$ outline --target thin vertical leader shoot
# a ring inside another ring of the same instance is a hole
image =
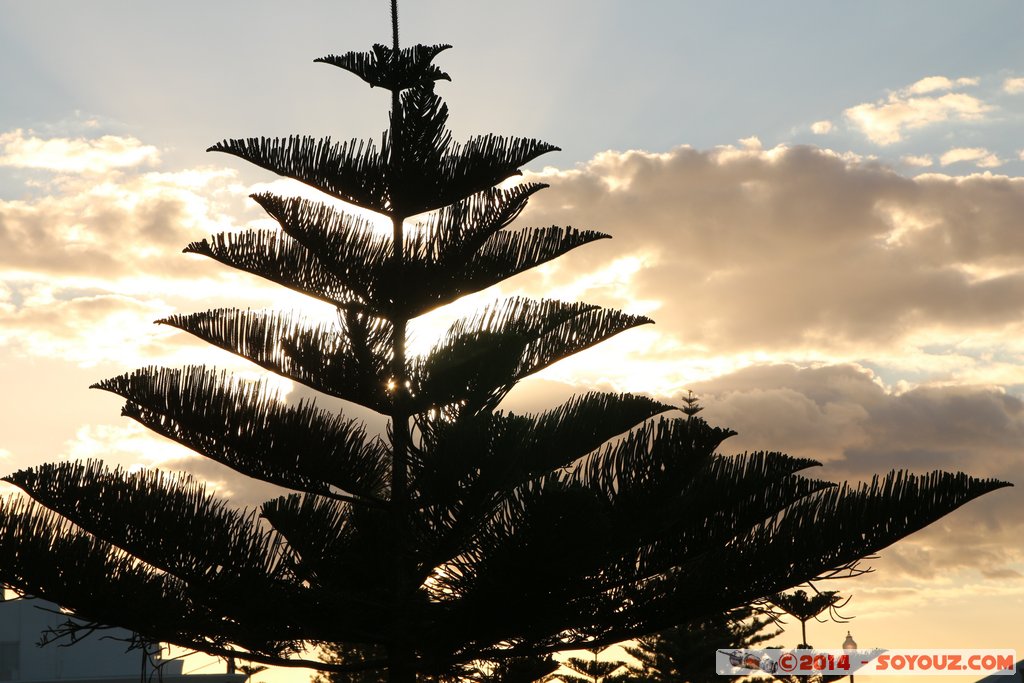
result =
[[[398,19],[397,0],[391,0],[391,13],[392,23],[393,45],[393,52],[397,55],[399,48],[399,36]]]

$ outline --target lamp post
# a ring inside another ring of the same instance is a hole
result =
[[[853,654],[857,649],[857,644],[852,637],[849,630],[842,646],[843,650],[849,655],[852,663],[853,658]],[[852,672],[850,675],[850,683],[854,683],[854,676]]]

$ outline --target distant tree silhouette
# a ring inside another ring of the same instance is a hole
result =
[[[125,397],[124,415],[244,475],[295,491],[253,509],[237,509],[185,474],[111,468],[97,462],[44,464],[6,477],[29,495],[5,500],[0,511],[0,580],[18,592],[55,601],[89,626],[116,624],[158,641],[245,661],[350,673],[386,670],[393,683],[449,672],[477,661],[494,661],[611,644],[728,610],[834,571],[849,571],[857,561],[1004,483],[939,472],[920,477],[895,471],[863,485],[836,485],[797,474],[818,462],[766,452],[727,457],[716,452],[731,431],[668,413],[673,405],[630,394],[587,393],[543,413],[515,414],[496,409],[518,380],[649,319],[582,303],[512,298],[455,323],[426,355],[407,353],[407,324],[418,316],[607,236],[594,230],[556,227],[508,228],[542,184],[498,185],[554,146],[536,140],[483,135],[457,145],[446,127],[448,111],[433,86],[449,76],[432,62],[448,45],[399,46],[395,4],[392,45],[319,58],[391,93],[391,118],[379,142],[307,137],[230,139],[212,146],[387,219],[391,230],[383,234],[354,209],[263,192],[253,197],[282,227],[218,234],[186,248],[315,298],[336,310],[336,323],[288,313],[220,308],[161,320],[317,391],[372,409],[391,420],[386,436],[368,435],[360,423],[310,402],[284,404],[263,382],[243,380],[207,367],[144,368],[95,385]],[[375,658],[326,663],[303,654],[308,643],[341,643],[377,651]],[[263,86],[296,97],[283,83]]]
[[[782,593],[769,597],[768,601],[800,622],[801,626],[801,642],[796,648],[801,649],[814,649],[808,642],[806,623],[812,619],[824,623],[820,616],[827,612],[830,619],[838,623],[845,623],[849,620],[837,612],[850,602],[850,596],[843,597],[836,591],[819,591],[811,585],[814,592],[810,594],[805,590],[801,589],[788,593]],[[850,677],[846,675],[827,675],[819,673],[804,675],[786,674],[781,671],[771,675],[774,679],[783,683],[831,683]]]
[[[687,390],[687,396],[681,399],[685,406],[680,409],[684,414],[691,418],[696,416],[696,414],[702,411],[703,407],[699,405],[699,399],[692,393],[694,392]]]
[[[836,591],[815,591],[814,595],[809,595],[806,590],[801,589],[788,593],[781,593],[770,597],[769,601],[785,612],[798,620],[801,625],[801,644],[797,647],[807,649],[812,647],[808,642],[806,631],[806,623],[812,619],[824,622],[818,617],[828,611],[832,619],[838,623],[844,623],[848,621],[838,614],[838,610],[845,606],[849,601],[849,597],[844,598]]]
[[[685,624],[678,625],[656,634],[638,639],[636,646],[628,648],[628,652],[638,661],[639,665],[631,667],[629,681],[635,683],[720,683],[722,679],[716,670],[715,652],[728,648],[746,649],[758,647],[773,647],[766,643],[781,633],[774,620],[748,605],[720,614],[707,617]]]

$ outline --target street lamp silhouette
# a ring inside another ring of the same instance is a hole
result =
[[[853,654],[858,648],[857,644],[852,637],[849,630],[842,646],[843,650],[850,656],[851,666],[853,665]],[[852,672],[850,675],[851,683],[854,683],[854,676]]]

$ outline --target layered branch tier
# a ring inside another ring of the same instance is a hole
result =
[[[404,235],[401,262],[395,262],[393,237],[366,219],[327,204],[266,194],[253,196],[280,224],[286,236],[265,230],[221,234],[189,245],[185,251],[207,255],[223,263],[261,276],[343,308],[365,310],[390,317],[412,318],[470,293],[474,293],[608,235],[595,231],[560,227],[505,229],[524,207],[528,197],[545,185],[525,184],[509,190],[494,190],[478,193],[431,216],[426,222],[411,227]]]
[[[274,172],[304,182],[332,196],[361,207],[399,219],[448,206],[521,173],[518,168],[539,156],[559,148],[534,139],[488,135],[472,137],[464,144],[453,144],[447,126],[448,108],[433,90],[433,80],[439,73],[416,61],[406,61],[407,73],[416,72],[420,84],[395,93],[390,128],[382,134],[380,150],[373,141],[356,139],[343,143],[309,137],[229,139],[212,146],[209,150],[231,153]],[[352,53],[345,57],[325,59],[375,80],[385,78],[397,88],[406,76],[399,76],[400,62],[389,59],[382,62]],[[430,59],[445,46],[405,52],[407,60]]]
[[[190,243],[183,251],[210,257],[228,266],[254,274],[293,290],[346,310],[363,311],[367,304],[346,286],[345,282],[325,268],[312,252],[281,231],[264,229],[217,234],[208,239]]]
[[[8,478],[63,517],[10,503],[0,512],[0,555],[16,588],[41,596],[64,599],[82,615],[104,623],[112,614],[102,603],[107,587],[71,599],[43,575],[18,569],[36,553],[49,557],[55,575],[71,571],[102,580],[111,592],[131,590],[148,609],[179,602],[153,632],[169,642],[193,646],[210,638],[265,657],[293,646],[266,638],[268,633],[290,633],[299,639],[332,638],[354,642],[387,642],[389,619],[401,609],[424,657],[444,661],[500,656],[497,643],[520,654],[616,640],[713,611],[725,593],[749,601],[818,576],[824,568],[847,566],[977,496],[1006,484],[939,472],[918,478],[899,471],[860,486],[841,486],[802,477],[797,472],[817,463],[772,453],[727,457],[715,453],[729,431],[710,428],[701,421],[675,418],[655,421],[559,470],[493,490],[481,501],[469,494],[447,523],[427,513],[413,523],[408,549],[428,576],[397,605],[386,579],[391,554],[387,511],[311,494],[287,496],[264,504],[260,513],[273,529],[257,527],[251,513],[235,512],[211,499],[199,486],[154,473],[107,472],[95,464],[48,466]],[[577,439],[562,437],[567,449],[578,452],[615,431],[614,426],[594,431],[601,401],[595,397],[537,417],[537,429],[577,414],[592,416]],[[630,397],[618,397],[638,417],[656,414],[663,406]],[[260,589],[262,616],[245,614],[243,593]],[[450,540],[453,532],[463,541],[440,560],[437,542]],[[317,620],[308,613],[315,606],[343,610]],[[121,615],[118,622],[148,628],[142,616]],[[31,553],[23,547],[26,534],[39,546]],[[201,536],[206,557],[193,544]],[[812,541],[806,538],[809,527],[819,532]],[[809,542],[817,554],[806,557]],[[483,617],[501,613],[501,621]]]
[[[160,322],[182,329],[214,345],[241,356],[266,369],[327,394],[362,405],[386,414],[393,404],[388,382],[393,329],[387,320],[355,314],[342,315],[342,325],[307,322],[302,316],[263,311],[245,311],[237,309],[214,309],[206,312],[172,316]]]
[[[592,495],[592,489],[550,479],[517,499],[518,531],[507,535],[484,526],[481,547],[440,573],[446,590],[454,594],[449,622],[435,632],[443,641],[432,646],[442,650],[460,645],[481,658],[513,656],[495,651],[493,644],[502,642],[518,655],[564,650],[566,638],[576,647],[612,643],[718,612],[723,594],[749,602],[764,596],[769,585],[796,585],[821,576],[823,566],[806,552],[806,537],[815,529],[813,549],[833,567],[848,567],[976,497],[1002,487],[1006,483],[938,472],[918,477],[900,471],[858,486],[837,486],[789,475],[764,479],[758,471],[763,463],[751,462],[747,477],[738,480],[735,470],[710,467],[693,481],[690,493],[702,486],[711,489],[709,511],[725,519],[750,496],[741,494],[739,502],[730,502],[729,486],[739,485],[748,491],[761,486],[777,496],[764,509],[776,512],[745,530],[732,525],[704,526],[673,519],[671,506],[662,510],[663,516],[636,517],[632,531],[662,520],[667,528],[661,542],[622,552],[623,530],[613,502]],[[895,510],[914,504],[913,523]],[[500,624],[486,618],[487,614],[503,614]],[[599,615],[597,619],[580,619],[580,614]]]
[[[130,474],[118,469],[109,470],[98,460],[43,465],[8,476],[3,479],[19,487],[40,504],[61,515],[85,531],[138,558],[154,568],[182,580],[214,583],[229,577],[269,582],[288,580],[288,563],[282,538],[257,525],[254,511],[239,511],[224,500],[212,497],[203,485],[190,478],[151,470],[142,470]],[[201,549],[193,548],[192,533],[201,533],[206,542]],[[154,496],[160,498],[161,506],[152,506]],[[189,530],[187,535],[175,530],[180,528]]]
[[[517,297],[486,307],[475,315],[456,321],[428,355],[413,362],[411,373],[413,394],[421,405],[433,408],[456,407],[460,413],[493,410],[519,380],[569,356],[584,350],[621,332],[653,321],[648,318],[586,304],[522,298]]]
[[[424,507],[454,505],[464,495],[504,493],[529,480],[571,465],[584,456],[645,420],[676,407],[642,396],[593,392],[576,397],[556,408],[536,414],[520,415],[486,411],[466,416],[459,420],[422,419],[417,422],[421,437],[415,449],[413,490],[418,504]]]
[[[264,368],[329,395],[347,400],[387,415],[398,409],[409,415],[436,410],[470,412],[493,409],[518,381],[566,357],[638,325],[650,323],[649,319],[591,305],[515,298],[490,306],[478,314],[455,322],[441,341],[426,356],[410,358],[406,372],[407,391],[398,392],[389,353],[393,332],[388,320],[346,313],[340,326],[307,323],[300,317],[269,312],[222,309],[171,317],[162,321],[247,359]]]
[[[396,53],[392,48],[376,43],[370,52],[351,51],[340,55],[329,55],[313,61],[327,63],[344,69],[356,75],[373,87],[381,87],[396,91],[417,87],[428,87],[438,80],[451,80],[449,75],[431,63],[434,57],[452,46],[445,44],[428,46],[418,45],[402,49]]]
[[[268,391],[264,382],[248,382],[200,366],[181,370],[149,367],[99,383],[95,387],[114,392],[129,400],[123,412],[149,428],[247,476],[297,490],[327,495],[340,492],[373,501],[386,497],[388,452],[380,437],[369,438],[360,422],[316,407],[311,401],[289,406]]]
[[[285,177],[294,178],[338,199],[389,216],[404,218],[443,207],[493,186],[519,173],[518,168],[536,158],[559,148],[533,139],[486,135],[472,138],[463,145],[454,144],[442,153],[436,154],[436,161],[427,165],[407,159],[397,177],[392,173],[388,155],[393,146],[386,138],[387,146],[381,152],[372,141],[357,140],[337,144],[329,138],[318,139],[308,136],[294,136],[287,138],[255,138],[226,140],[211,147],[210,151],[227,152]]]
[[[23,498],[8,498],[0,501],[0,553],[6,585],[22,593],[47,599],[64,607],[88,624],[121,626],[153,638],[187,647],[211,648],[223,645],[279,657],[288,657],[293,651],[281,642],[281,631],[271,632],[262,622],[242,623],[226,615],[241,616],[255,586],[239,577],[237,583],[223,580],[208,596],[217,606],[209,607],[194,599],[184,581],[141,562],[137,557],[73,525],[70,521]],[[171,528],[160,532],[182,533],[181,528]],[[266,605],[277,602],[268,591]]]

